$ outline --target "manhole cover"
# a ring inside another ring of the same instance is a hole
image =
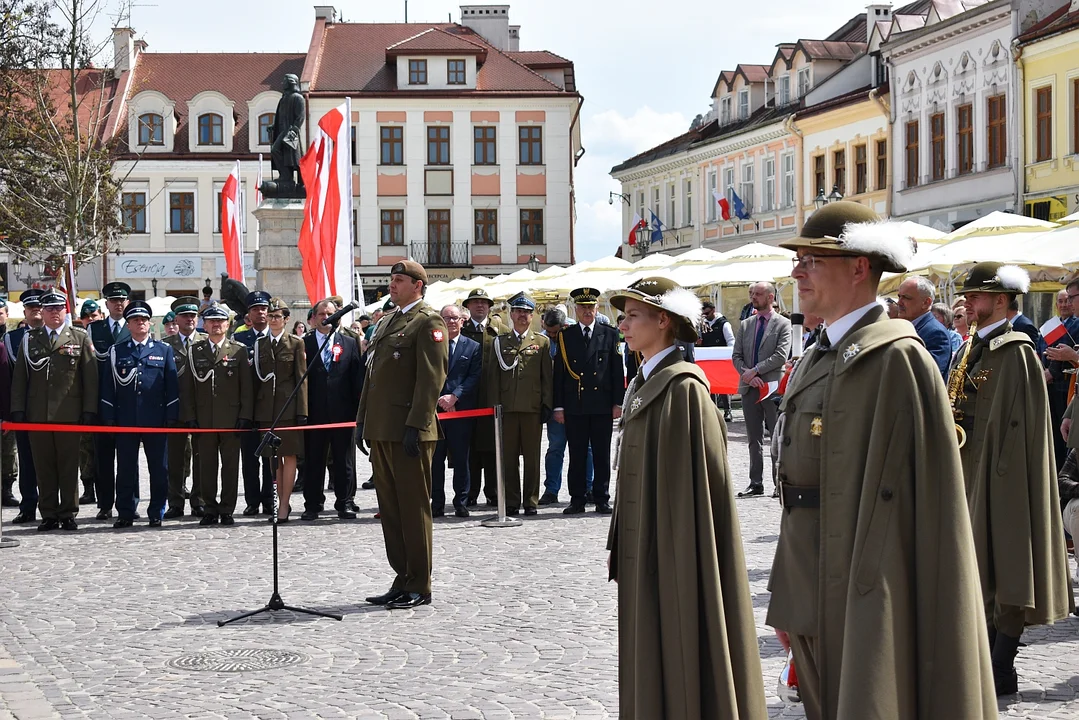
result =
[[[168,666],[184,670],[214,672],[234,672],[259,671],[280,668],[306,662],[309,658],[301,653],[284,650],[260,649],[237,649],[203,652],[182,656],[166,662]]]

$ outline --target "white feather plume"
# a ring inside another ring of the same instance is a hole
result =
[[[873,222],[850,223],[845,226],[840,239],[845,247],[863,253],[872,253],[886,257],[895,264],[904,268],[910,267],[914,253],[914,244],[909,232],[902,223],[886,220]]]
[[[1001,285],[1010,290],[1020,293],[1024,293],[1028,292],[1030,285],[1030,277],[1028,273],[1020,267],[1013,265],[1003,265],[998,269],[996,273]]]
[[[694,327],[699,325],[702,313],[702,302],[696,294],[684,288],[675,288],[662,295],[659,299],[661,307],[684,318]]]

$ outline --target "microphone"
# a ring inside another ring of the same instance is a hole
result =
[[[802,357],[804,353],[803,342],[803,335],[804,315],[800,313],[791,313],[791,320],[792,348],[791,353],[793,358],[797,359]]]
[[[359,307],[357,303],[352,302],[340,309],[322,322],[322,326],[335,326],[343,316],[355,310]]]

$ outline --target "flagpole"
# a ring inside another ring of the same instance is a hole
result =
[[[349,209],[346,214],[347,232],[347,242],[350,249],[348,254],[349,260],[349,279],[356,278],[354,255],[351,249],[353,245],[355,234],[355,230],[353,222],[354,213],[353,204],[353,173],[354,159],[352,158],[350,145],[347,155],[348,159],[347,174],[347,183],[346,201]],[[349,129],[347,137],[351,138],[352,121],[351,96],[345,96],[345,122]],[[362,295],[358,298],[354,296],[351,301],[358,301],[363,306]],[[354,295],[356,293],[355,282],[349,283]]]

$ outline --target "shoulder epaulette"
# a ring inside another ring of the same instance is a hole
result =
[[[1027,334],[1014,330],[992,339],[989,344],[990,351],[994,351],[1005,345],[1015,342],[1024,342],[1034,345]]]

